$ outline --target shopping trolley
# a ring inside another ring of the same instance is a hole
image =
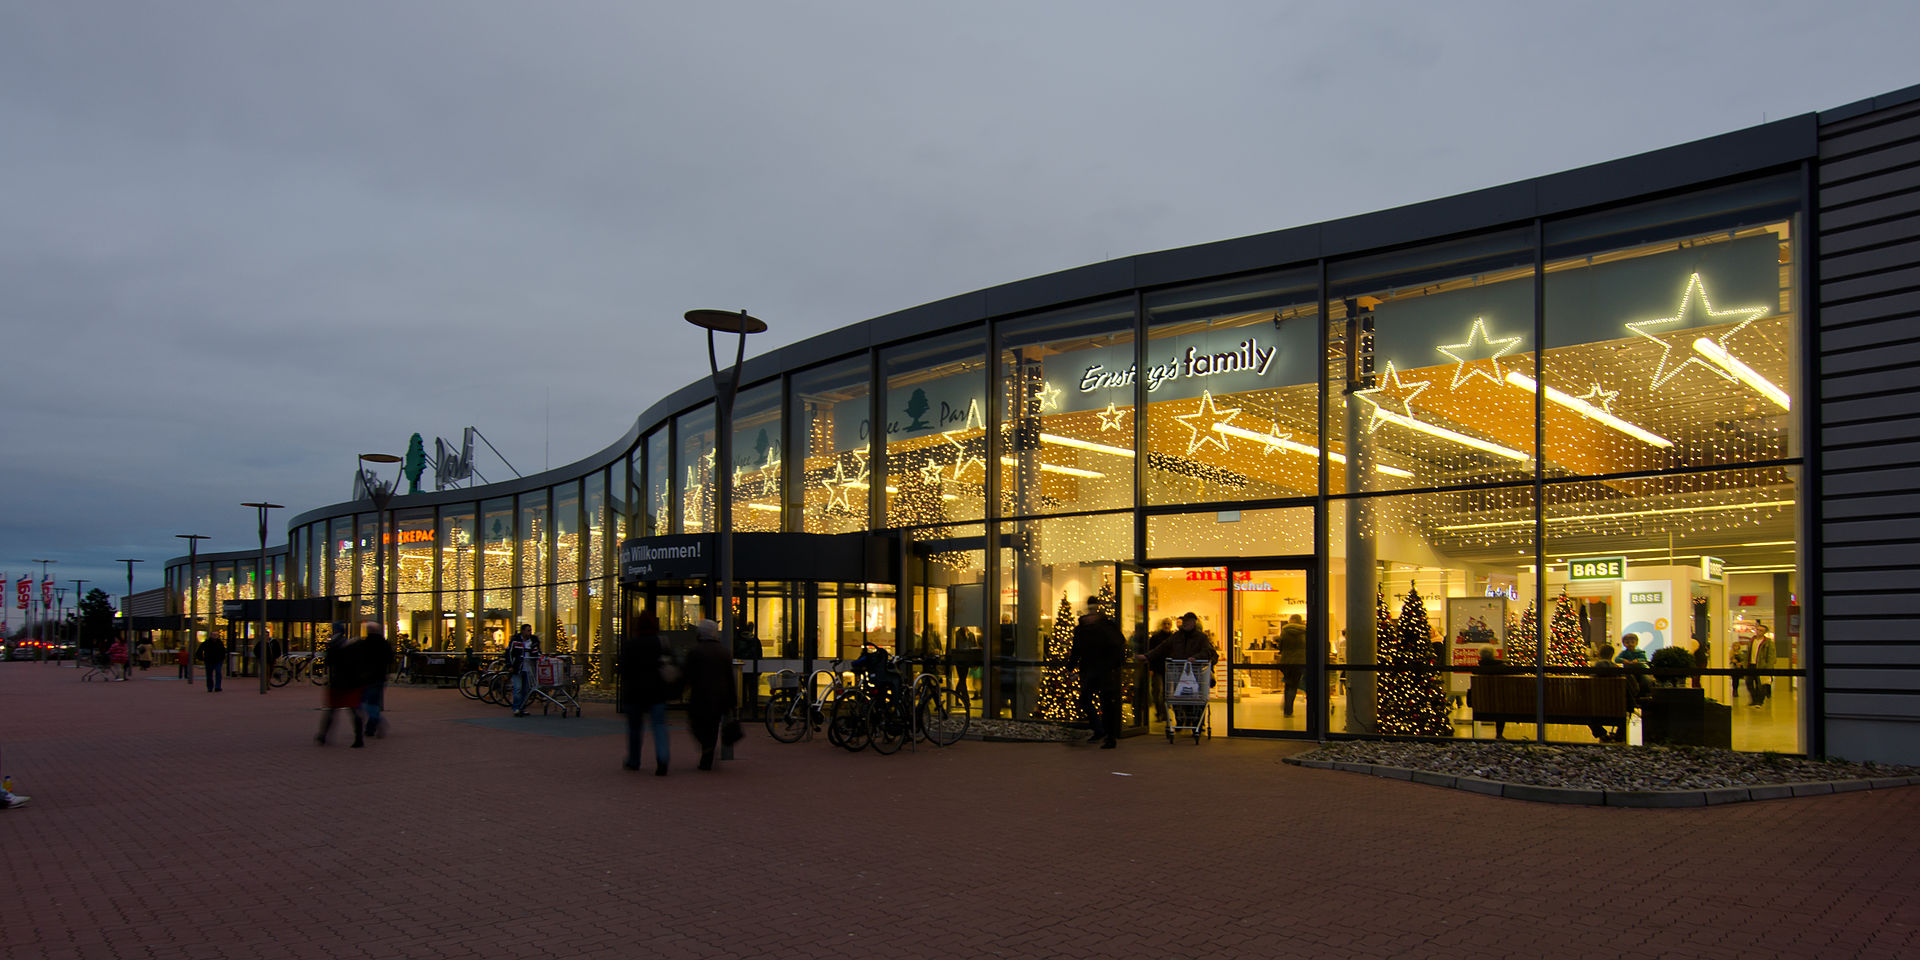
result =
[[[1213,675],[1211,661],[1170,659],[1164,662],[1164,701],[1168,709],[1166,732],[1168,742],[1172,743],[1178,733],[1190,733],[1197,744],[1203,736],[1211,738],[1209,699]]]
[[[575,694],[577,686],[570,677],[571,666],[568,658],[552,656],[541,656],[534,659],[533,684],[529,694],[529,705],[534,697],[540,698],[543,715],[551,706],[559,708],[561,717],[565,719],[570,709],[575,717],[581,716],[581,706]]]

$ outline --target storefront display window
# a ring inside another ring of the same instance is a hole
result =
[[[553,551],[552,575],[553,587],[552,650],[584,657],[583,630],[578,617],[581,580],[580,556],[584,546],[580,533],[580,482],[571,482],[553,488]]]
[[[1258,510],[1225,509],[1202,512],[1148,516],[1146,520],[1147,553],[1148,559],[1190,558],[1311,556],[1314,552],[1313,507]]]
[[[886,391],[881,403],[884,428],[887,526],[935,525],[958,520],[979,520],[984,516],[988,457],[985,337],[979,328],[914,341],[888,349],[881,355]]]
[[[675,529],[672,516],[673,467],[671,439],[669,429],[663,428],[648,435],[644,442],[646,452],[644,476],[638,509],[640,513],[640,535],[652,536],[670,533]]]
[[[1134,484],[1132,367],[1134,362],[1134,309],[1132,297],[1000,323],[999,371],[996,392],[1000,408],[999,474],[1002,516],[1023,516],[1132,507]]]
[[[586,561],[582,572],[580,620],[585,657],[583,665],[590,671],[589,680],[597,680],[609,665],[611,651],[607,644],[604,620],[607,586],[611,581],[607,558],[612,555],[607,549],[607,538],[613,531],[608,519],[619,514],[617,505],[610,511],[606,492],[608,485],[606,471],[597,471],[584,478],[584,510]]]
[[[1071,630],[1089,597],[1109,601],[1116,597],[1118,561],[1132,556],[1132,518],[1129,512],[1016,521],[1000,526],[1004,548],[998,551],[1002,589],[994,654],[995,681],[990,700],[998,714],[1016,719],[1066,720],[1077,707],[1077,689],[1066,678],[1065,660],[1071,649]]]
[[[350,600],[354,597],[357,584],[354,573],[354,516],[333,517],[329,522],[329,537],[327,545],[329,574],[328,593],[339,600]]]
[[[783,450],[780,401],[781,385],[777,379],[740,391],[735,403],[730,455],[732,460],[726,472],[725,480],[732,492],[732,522],[735,530],[771,532],[781,530]]]
[[[1318,271],[1309,269],[1181,288],[1148,296],[1149,333],[1145,371],[1149,407],[1147,488],[1149,504],[1169,504],[1314,495],[1319,486]]]
[[[861,356],[796,373],[791,380],[792,402],[788,448],[802,452],[794,490],[788,493],[788,507],[799,519],[798,529],[811,533],[839,533],[866,530],[869,525],[869,487],[872,441],[870,426],[871,370],[867,357]]]
[[[675,532],[692,534],[710,532],[713,521],[716,436],[714,407],[709,403],[694,411],[677,418],[678,457],[676,461],[678,477],[674,485],[678,492],[679,503],[678,518],[680,526]]]
[[[440,570],[441,599],[439,604],[441,621],[441,648],[462,651],[475,636],[475,572],[478,543],[475,534],[475,513],[471,502],[441,507],[437,541]]]
[[[480,517],[482,552],[482,602],[477,629],[483,652],[494,655],[504,650],[508,635],[518,628],[512,623],[514,612],[514,591],[515,517],[512,497],[504,497],[484,501]]]
[[[514,631],[520,623],[529,624],[541,639],[544,650],[552,650],[555,626],[551,618],[550,566],[553,549],[548,490],[521,495],[519,499],[519,531],[518,535],[519,575]]]

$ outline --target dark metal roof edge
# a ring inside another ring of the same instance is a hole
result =
[[[244,550],[213,552],[199,551],[194,559],[198,562],[257,559],[260,553],[258,548]],[[162,569],[170,569],[177,566],[185,566],[189,561],[189,555],[182,555],[165,560]],[[269,556],[286,555],[290,553],[290,546],[284,543],[278,546],[269,546],[266,551]]]
[[[1819,124],[1829,124],[1915,101],[1920,99],[1920,83],[1902,89],[1885,93],[1819,112],[1817,116]]]

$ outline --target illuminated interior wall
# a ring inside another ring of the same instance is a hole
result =
[[[1131,508],[1134,499],[1133,454],[1133,389],[1127,374],[1134,362],[1134,299],[1127,297],[1002,323],[996,392],[1000,413],[1000,511],[1002,516],[1033,516],[1076,511]]]
[[[730,454],[733,462],[727,470],[725,482],[732,493],[731,505],[733,528],[739,531],[775,532],[781,529],[782,483],[784,444],[781,426],[781,384],[777,379],[741,391],[736,399]]]
[[[791,380],[792,404],[788,448],[801,451],[797,489],[787,495],[788,505],[799,517],[798,529],[811,533],[840,533],[866,530],[869,525],[869,496],[872,444],[870,413],[872,370],[865,355],[796,373]]]
[[[946,335],[924,338],[883,350],[882,362],[885,390],[882,399],[886,468],[886,526],[916,526],[982,519],[985,513],[988,445],[987,427],[987,368],[984,329],[976,328]],[[836,431],[858,426],[869,418],[851,408],[836,421]]]

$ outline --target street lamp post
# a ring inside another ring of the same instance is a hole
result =
[[[734,604],[732,498],[732,417],[746,335],[765,331],[768,325],[743,310],[736,312],[707,309],[687,311],[685,318],[690,324],[705,329],[716,404],[715,491],[721,597],[720,621],[721,641],[731,652],[735,631]],[[736,355],[732,364],[723,371],[717,362],[715,332],[737,334]],[[722,759],[731,759],[731,747],[722,751]]]
[[[188,636],[189,622],[196,633],[198,624],[197,611],[197,542],[211,537],[195,534],[177,534],[175,538],[186,539],[189,544],[189,565],[186,583],[187,604],[185,616],[180,633],[180,642],[185,645],[189,657],[188,664],[189,668],[187,680],[191,682],[191,657],[197,652]]]
[[[84,579],[69,579],[71,583],[75,584],[74,593],[76,600],[76,618],[73,630],[73,641],[76,652],[79,648],[79,640],[81,624],[78,614],[78,606],[84,599],[83,585],[90,580]],[[76,654],[76,670],[80,667],[79,658]]]
[[[123,679],[130,679],[130,675],[133,639],[133,630],[131,609],[133,596],[133,564],[145,561],[137,558],[119,558],[113,561],[127,563],[127,595],[121,612],[124,619],[124,635],[122,641],[128,657],[128,664]]]
[[[40,609],[40,624],[36,635],[43,644],[48,640],[46,623],[48,616],[48,604],[46,596],[47,572],[47,565],[59,562],[57,560],[41,559],[35,559],[31,562],[42,564],[42,577],[39,585],[40,589],[38,604]]]
[[[257,610],[255,643],[259,646],[255,665],[259,680],[259,692],[263,695],[268,693],[271,667],[266,661],[267,650],[265,626],[265,588],[268,579],[266,545],[269,509],[283,508],[283,505],[262,501],[245,503],[241,505],[256,508],[258,516],[259,554],[255,587]]]
[[[383,636],[392,636],[387,619],[385,581],[386,565],[384,551],[388,521],[387,513],[398,478],[397,474],[393,485],[365,484],[366,489],[376,508],[376,618]],[[359,456],[359,460],[367,463],[384,464],[403,462],[401,457],[384,453],[367,453]]]
[[[54,592],[56,600],[55,607],[55,621],[52,636],[53,642],[62,644],[62,623],[64,619],[64,600],[68,588],[62,587],[56,587]],[[45,648],[42,647],[42,659],[45,660]],[[54,660],[57,666],[58,658],[57,651]]]

